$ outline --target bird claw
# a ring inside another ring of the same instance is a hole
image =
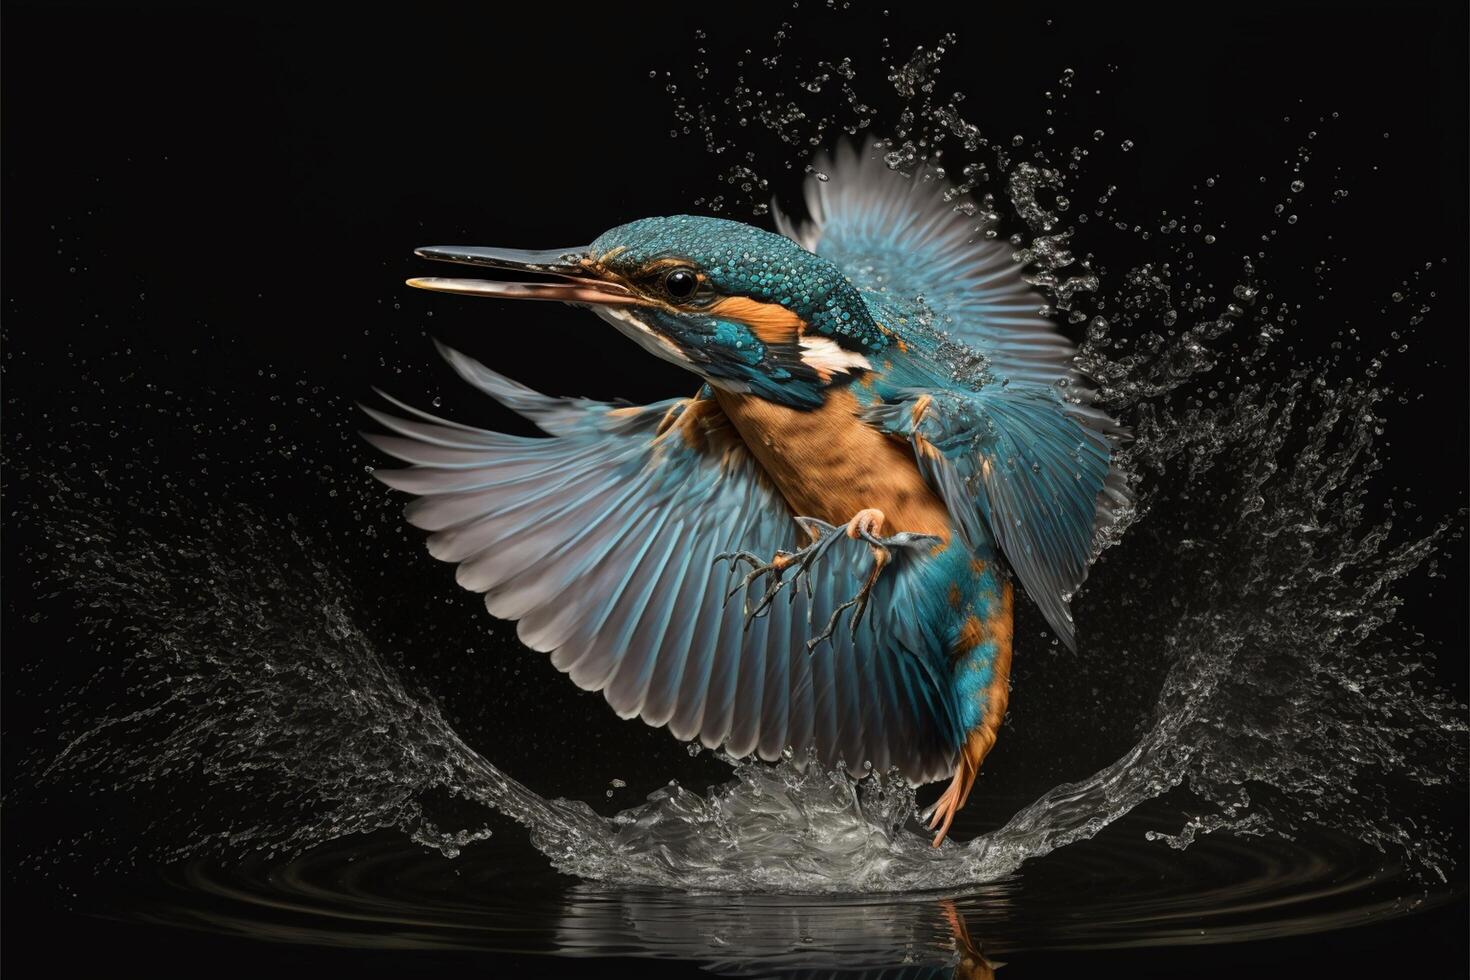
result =
[[[891,559],[891,554],[884,548],[880,550],[876,549],[873,569],[858,593],[850,599],[838,605],[834,610],[823,630],[807,642],[808,653],[812,653],[818,645],[832,637],[842,613],[848,609],[854,609],[850,622],[851,637],[856,638],[858,628],[866,610],[871,591],[883,568]]]
[[[751,570],[727,593],[726,600],[744,590],[748,591],[744,609],[747,630],[755,619],[767,614],[772,603],[787,585],[796,583],[789,597],[792,602],[804,583],[808,596],[812,595],[810,575],[813,566],[839,538],[841,528],[815,518],[796,516],[795,521],[815,539],[797,552],[778,551],[769,562],[745,551],[721,553],[714,560],[730,562],[732,580],[741,561],[750,564]],[[901,532],[884,539],[873,532],[881,528],[883,516],[879,510],[865,510],[854,516],[845,529],[849,537],[865,541],[873,552],[874,564],[858,593],[835,608],[822,630],[807,643],[808,653],[833,636],[842,614],[851,608],[850,631],[854,639],[865,614],[871,593],[885,567],[892,562],[892,548],[925,546],[940,541],[935,535]],[[748,597],[749,587],[763,577],[767,578],[765,589],[752,608]],[[788,579],[784,573],[795,565],[797,574]]]
[[[834,609],[825,627],[807,643],[808,654],[824,641],[831,638],[844,611],[854,609],[850,621],[850,633],[854,640],[868,606],[869,598],[883,570],[891,563],[895,547],[917,547],[931,545],[940,541],[937,536],[910,532],[900,532],[888,537],[879,537],[874,532],[880,530],[884,520],[883,512],[876,510],[864,510],[855,515],[847,525],[848,537],[865,541],[872,551],[874,562],[871,570],[857,594]]]
[[[948,834],[956,815],[963,804],[964,789],[957,777],[934,804],[920,814],[920,819],[926,822],[928,830],[937,830],[931,846],[938,849]]]
[[[781,591],[794,582],[799,590],[804,582],[810,596],[810,570],[837,538],[836,528],[825,522],[811,518],[797,517],[796,521],[807,531],[816,535],[816,539],[804,547],[792,552],[779,550],[769,562],[749,552],[742,551],[722,553],[715,557],[716,562],[723,560],[730,562],[732,580],[738,568],[739,561],[751,565],[751,570],[727,593],[726,601],[749,587],[762,577],[767,577],[765,590],[752,608],[748,598],[744,606],[745,630],[749,629],[752,622],[769,612],[769,608]],[[794,565],[797,573],[788,580],[783,573]],[[794,589],[790,597],[794,601],[796,593]]]

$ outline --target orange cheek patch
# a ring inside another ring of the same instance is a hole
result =
[[[799,315],[778,304],[764,303],[745,297],[727,297],[714,302],[709,308],[710,312],[719,318],[744,323],[765,344],[797,343],[806,324]]]

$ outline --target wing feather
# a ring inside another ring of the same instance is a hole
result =
[[[909,176],[889,169],[876,147],[842,143],[830,158],[818,158],[813,168],[827,178],[809,177],[804,188],[809,220],[799,223],[773,207],[777,229],[807,248],[834,262],[863,294],[873,312],[891,328],[916,327],[919,320],[983,354],[993,375],[1016,381],[1054,382],[1058,377],[1076,376],[1071,366],[1073,347],[1043,314],[1046,302],[1026,281],[1009,243],[989,236],[987,220],[967,213],[945,179],[925,169]]]
[[[778,229],[835,264],[856,284],[876,319],[910,341],[909,377],[880,379],[868,418],[896,434],[913,437],[916,460],[967,541],[996,544],[1059,636],[1071,646],[1076,640],[1068,602],[1086,577],[1104,529],[1116,521],[1130,503],[1126,481],[1115,465],[1115,446],[1126,433],[1092,404],[1094,395],[1073,362],[1075,350],[1044,315],[1045,302],[1028,283],[1009,243],[986,235],[991,229],[938,174],[923,169],[909,176],[888,169],[877,150],[845,144],[815,166],[827,179],[809,178],[805,190],[810,221],[798,223],[777,212]],[[980,355],[980,370],[956,374],[952,366],[967,347]],[[932,406],[917,433],[911,415],[920,404]]]
[[[709,396],[638,407],[549,398],[490,371],[468,357],[444,347],[444,356],[464,379],[539,425],[552,438],[503,435],[451,422],[386,399],[407,417],[368,408],[368,415],[389,433],[368,436],[373,445],[412,465],[407,469],[376,471],[383,483],[419,495],[406,509],[410,522],[428,531],[431,555],[456,564],[459,584],[482,593],[491,614],[519,621],[519,636],[585,689],[600,690],[617,714],[668,727],[678,737],[774,760],[789,748],[801,762],[809,748],[827,765],[895,764],[917,782],[947,773],[962,735],[945,673],[943,646],[896,612],[913,580],[886,574],[869,610],[875,621],[852,639],[845,628],[810,656],[805,641],[862,582],[869,556],[859,543],[836,543],[815,571],[810,596],[780,597],[765,616],[746,626],[740,598],[725,601],[728,576],[714,556],[737,549],[763,555],[794,547],[800,533],[779,494]]]

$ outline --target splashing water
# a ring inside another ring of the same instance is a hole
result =
[[[126,658],[102,667],[128,694],[101,714],[81,712],[58,733],[60,750],[30,765],[35,786],[90,786],[183,800],[170,786],[204,783],[202,802],[162,808],[138,837],[161,841],[147,856],[164,861],[242,847],[291,854],[348,835],[392,827],[451,857],[491,835],[479,806],[515,819],[556,868],[586,878],[629,884],[742,891],[857,892],[948,888],[997,878],[1056,848],[1089,838],[1145,801],[1184,787],[1199,804],[1176,833],[1150,836],[1180,849],[1208,832],[1288,835],[1326,825],[1443,878],[1457,857],[1452,830],[1423,823],[1425,792],[1461,781],[1466,709],[1432,684],[1433,649],[1397,616],[1409,576],[1434,576],[1437,557],[1461,536],[1457,516],[1414,531],[1392,503],[1374,518],[1375,475],[1382,467],[1383,353],[1357,372],[1340,352],[1311,363],[1287,356],[1299,312],[1259,281],[1265,249],[1244,260],[1229,296],[1218,299],[1195,253],[1216,241],[1204,222],[1170,218],[1152,232],[1121,214],[1110,190],[1074,212],[1067,191],[1091,150],[1074,146],[1058,164],[1020,137],[992,142],[936,81],[952,39],[881,65],[882,94],[863,94],[860,60],[832,59],[807,70],[771,61],[814,100],[839,92],[837,107],[820,111],[744,80],[727,97],[675,95],[678,121],[719,154],[737,145],[721,132],[738,116],[777,136],[787,156],[770,165],[748,152],[720,178],[759,215],[772,177],[814,146],[897,119],[883,146],[890,166],[919,180],[936,167],[976,200],[955,200],[988,236],[1004,227],[1058,318],[1086,329],[1078,361],[1098,385],[1098,400],[1135,430],[1124,456],[1139,503],[1119,525],[1081,603],[1091,645],[1108,651],[1116,679],[1148,708],[1133,747],[1093,775],[1049,789],[995,831],[935,850],[916,827],[914,791],[884,773],[858,781],[815,765],[734,763],[733,779],[703,795],[673,784],[611,819],[576,801],[543,799],[469,748],[434,699],[392,665],[315,530],[238,504],[213,504],[182,492],[145,504],[128,490],[139,475],[105,474],[100,492],[6,432],[11,477],[31,487],[34,560],[61,597],[84,610],[84,634],[107,650],[120,643]],[[1112,277],[1071,251],[1097,225],[1160,243],[1153,259]],[[462,830],[444,830],[424,801],[437,796],[471,805]],[[1292,199],[1304,193],[1305,149],[1293,164]],[[723,195],[702,201],[712,211],[730,206]],[[896,114],[873,108],[897,97]]]

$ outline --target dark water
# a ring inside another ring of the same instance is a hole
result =
[[[289,862],[196,859],[169,868],[158,881],[132,882],[133,915],[144,921],[287,942],[371,948],[536,951],[567,957],[648,957],[693,962],[720,974],[741,975],[824,968],[854,971],[923,964],[945,974],[964,958],[999,961],[1028,951],[1233,942],[1302,934],[1383,921],[1445,901],[1444,891],[1423,892],[1353,841],[1324,834],[1306,845],[1215,836],[1181,854],[1140,844],[1145,821],[1127,819],[1120,831],[996,881],[947,892],[833,897],[686,892],[580,883],[554,874],[517,842],[496,842],[454,862],[388,834],[325,845]]]
[[[1016,245],[1098,385],[1100,402],[1136,432],[1126,462],[1137,499],[1078,601],[1084,652],[1064,651],[1027,609],[1020,611],[1015,701],[995,757],[953,841],[934,851],[914,820],[916,794],[897,780],[729,762],[611,719],[458,593],[401,526],[398,504],[364,472],[377,462],[355,440],[362,387],[287,363],[232,373],[206,344],[180,357],[165,380],[140,346],[33,356],[10,340],[5,363],[7,634],[25,644],[6,675],[32,729],[8,755],[7,819],[25,832],[10,867],[30,887],[54,887],[85,913],[305,945],[673,959],[732,975],[833,969],[975,975],[1027,951],[1254,941],[1390,921],[1461,897],[1466,726],[1444,607],[1460,602],[1464,514],[1443,485],[1410,479],[1388,446],[1389,415],[1411,415],[1440,324],[1446,258],[1409,241],[1395,247],[1404,272],[1364,330],[1332,319],[1326,297],[1354,280],[1329,248],[1308,270],[1276,261],[1279,240],[1352,206],[1355,177],[1314,149],[1336,116],[1329,108],[1297,119],[1274,144],[1268,173],[1249,173],[1251,216],[1212,202],[1215,185],[1248,179],[1204,164],[1167,214],[1135,213],[1115,197],[1111,174],[1130,167],[1131,141],[1066,108],[1107,84],[1064,69],[1046,93],[1043,123],[1022,134],[985,134],[980,113],[943,84],[949,39],[918,50],[844,48],[820,63],[770,55],[723,74],[691,56],[669,66],[674,126],[712,150],[706,209],[762,221],[770,185],[808,167],[808,148],[854,132],[878,132],[899,170],[938,166],[974,195],[974,214]],[[431,307],[396,308],[386,328],[363,331],[371,381],[482,411],[429,374]]]

